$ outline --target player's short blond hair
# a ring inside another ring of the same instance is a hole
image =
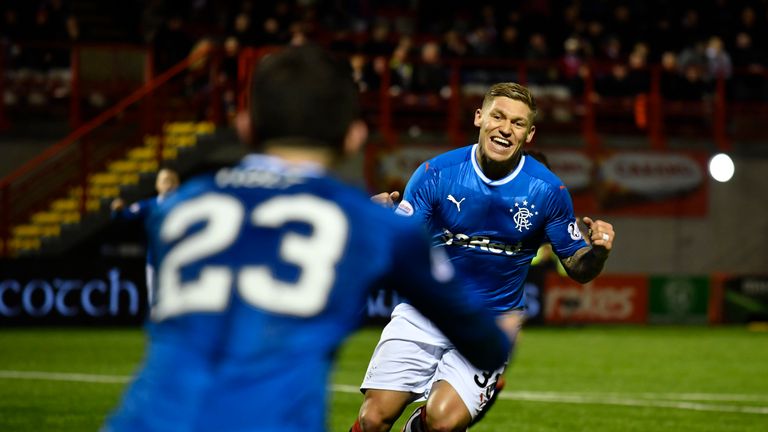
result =
[[[511,99],[520,101],[527,105],[531,111],[531,121],[535,118],[537,111],[536,103],[532,94],[528,88],[517,83],[507,82],[493,84],[485,94],[482,106],[484,110],[496,97],[506,97]]]

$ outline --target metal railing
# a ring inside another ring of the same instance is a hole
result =
[[[11,227],[27,220],[31,214],[42,209],[52,198],[59,196],[70,188],[81,188],[79,211],[81,216],[85,214],[89,175],[125,153],[128,149],[141,143],[146,134],[159,132],[165,121],[180,120],[180,111],[188,111],[190,117],[201,111],[184,94],[184,81],[179,79],[196,62],[206,60],[209,72],[214,76],[219,64],[218,52],[210,50],[200,50],[156,77],[151,77],[151,66],[147,67],[148,79],[146,83],[111,107],[83,123],[66,137],[0,180],[0,256],[7,255]],[[221,99],[214,86],[206,99],[196,102],[206,107],[207,120],[222,121]],[[158,159],[162,158],[162,144],[158,148]],[[77,112],[69,114],[80,122]],[[185,120],[202,120],[196,117]],[[180,109],[178,105],[184,105],[186,109]]]

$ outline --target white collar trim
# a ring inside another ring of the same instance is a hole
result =
[[[474,144],[471,149],[471,157],[472,165],[476,173],[484,183],[493,186],[503,185],[513,180],[518,174],[521,171],[524,164],[526,156],[522,155],[518,165],[509,175],[498,180],[491,180],[484,174],[477,160],[476,155],[477,148],[479,144]]]

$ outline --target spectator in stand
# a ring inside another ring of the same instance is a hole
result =
[[[0,49],[6,50],[1,55],[3,55],[6,66],[11,65],[17,68],[22,63],[23,57],[22,47],[17,43],[24,39],[24,26],[21,24],[18,11],[13,6],[7,6],[3,12],[2,22],[0,22]]]
[[[598,20],[590,20],[586,25],[583,41],[584,44],[589,47],[589,53],[595,55],[600,51],[596,49],[600,47],[602,43],[606,38],[604,24]]]
[[[389,21],[382,19],[376,21],[370,33],[370,37],[365,42],[362,47],[362,51],[367,55],[372,56],[386,56],[393,52],[395,46],[390,38],[390,26]]]
[[[390,93],[395,96],[410,90],[413,73],[413,66],[409,58],[409,54],[411,47],[411,42],[410,38],[404,37],[400,41],[391,56],[389,65],[390,71]]]
[[[443,36],[443,46],[442,50],[445,58],[462,58],[467,56],[469,52],[468,44],[457,29],[449,29]]]
[[[223,48],[223,57],[218,79],[218,84],[221,89],[225,115],[230,124],[234,121],[237,107],[237,90],[238,68],[238,57],[241,47],[236,37],[231,36],[225,39]]]
[[[353,79],[357,86],[360,93],[364,93],[378,90],[380,83],[380,74],[383,69],[376,70],[377,65],[381,68],[382,62],[386,61],[384,57],[380,56],[375,57],[370,61],[363,53],[355,53],[350,58],[350,63]]]
[[[732,53],[733,66],[737,68],[743,68],[755,72],[759,72],[765,70],[766,57],[761,51],[755,47],[754,42],[749,33],[745,32],[738,32],[735,37]]]
[[[525,54],[525,59],[529,62],[528,79],[531,84],[546,84],[549,80],[549,68],[543,63],[551,59],[551,55],[548,47],[548,43],[545,35],[540,32],[536,32],[530,35],[528,47]]]
[[[688,8],[683,12],[680,23],[680,28],[677,33],[677,37],[682,39],[683,43],[687,46],[694,46],[700,43],[705,37],[703,26],[701,22],[699,11],[694,8]]]
[[[244,12],[241,12],[235,16],[233,27],[233,33],[231,37],[234,37],[240,46],[253,46],[260,42],[255,30],[253,27],[251,19],[248,13]]]
[[[193,42],[185,30],[185,25],[184,21],[180,15],[173,15],[167,19],[161,28],[156,34],[153,42],[156,70],[160,72],[164,71],[176,64],[185,58],[192,48]]]
[[[600,49],[597,55],[597,59],[610,62],[617,62],[622,60],[623,56],[623,48],[621,40],[614,35],[610,35],[604,39],[600,45]]]
[[[705,78],[705,69],[699,65],[693,64],[689,64],[683,68],[683,79],[679,88],[678,93],[679,98],[683,100],[694,101],[701,101],[704,97],[709,95],[712,89],[710,83],[707,82]]]
[[[731,81],[732,86],[729,95],[735,100],[743,101],[746,100],[759,100],[768,101],[768,84],[763,75],[765,69],[765,55],[754,47],[751,36],[746,32],[739,32],[735,37],[735,43],[732,53],[733,65],[742,75],[738,78]]]
[[[682,99],[681,89],[684,87],[684,79],[681,75],[677,59],[677,55],[672,51],[665,51],[661,56],[660,88],[661,94],[663,99],[677,100]]]
[[[281,45],[287,42],[284,32],[277,18],[271,16],[263,19],[261,30],[258,37],[258,45]]]
[[[581,41],[576,37],[572,36],[567,39],[564,44],[564,54],[560,62],[560,75],[563,82],[569,89],[572,94],[581,94],[583,90],[583,81],[580,73],[584,65],[584,57],[581,48]]]
[[[699,40],[688,46],[679,54],[678,61],[679,68],[685,76],[685,71],[690,67],[694,67],[702,71],[703,74],[708,68],[708,62],[706,54],[706,46],[703,40]]]
[[[307,29],[303,22],[299,21],[294,21],[296,22],[291,23],[288,30],[289,36],[288,43],[292,46],[298,46],[306,44],[308,40]]]
[[[738,22],[735,29],[738,32],[743,32],[748,34],[756,45],[758,49],[762,50],[766,49],[766,38],[768,38],[768,32],[765,28],[765,19],[762,23],[758,19],[756,9],[751,5],[746,5],[740,12]],[[768,14],[768,10],[766,10],[766,14]]]
[[[619,4],[612,10],[612,20],[609,21],[610,25],[609,32],[619,39],[621,46],[629,46],[634,43],[637,33],[631,10],[627,4]]]
[[[644,93],[646,94],[650,92],[650,72],[647,63],[648,49],[646,44],[638,43],[630,54],[628,60],[628,81],[635,94]]]
[[[709,38],[705,51],[705,55],[707,60],[707,78],[710,80],[725,79],[729,79],[733,73],[733,68],[730,55],[725,50],[722,39],[718,36],[713,36]]]
[[[506,60],[521,59],[522,48],[522,44],[520,40],[520,33],[517,27],[509,23],[508,25],[504,26],[500,34],[496,50],[499,58]]]
[[[442,63],[440,55],[440,45],[434,41],[428,41],[422,45],[421,50],[420,62],[415,63],[413,71],[411,86],[411,90],[416,93],[421,93],[421,97],[426,97],[437,103],[438,95],[444,98],[450,97],[450,88],[447,74],[448,68]]]
[[[467,41],[470,47],[471,54],[476,57],[485,58],[493,57],[495,53],[494,47],[495,43],[495,34],[486,27],[484,26],[477,26],[467,37]]]
[[[12,6],[6,6],[3,12],[2,26],[0,24],[0,42],[18,42],[22,39],[23,29],[22,25],[19,20],[19,15],[17,10]]]
[[[627,65],[623,63],[614,63],[611,67],[610,72],[608,75],[597,80],[596,84],[596,90],[599,96],[610,98],[625,98],[634,94],[634,90],[629,79],[629,73]]]

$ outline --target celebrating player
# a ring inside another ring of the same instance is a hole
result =
[[[113,219],[134,220],[140,220],[145,221],[153,210],[178,188],[180,182],[178,173],[173,169],[165,167],[160,169],[157,174],[155,182],[156,196],[132,203],[130,206],[126,207],[125,202],[122,198],[117,198],[113,200],[110,207]],[[145,269],[146,273],[146,281],[148,300],[149,305],[153,305],[155,292],[153,259],[152,255],[148,251],[147,256],[147,261]]]
[[[149,217],[148,232],[157,265],[158,295],[148,328],[150,339],[145,363],[104,429],[111,431],[325,431],[326,389],[331,361],[343,338],[359,325],[369,289],[385,284],[395,286],[429,317],[478,368],[497,368],[504,363],[510,343],[480,299],[452,284],[453,267],[437,256],[421,226],[371,203],[365,194],[332,178],[325,170],[343,153],[358,150],[368,131],[358,119],[357,95],[348,68],[315,46],[289,47],[262,60],[252,80],[250,117],[239,117],[240,134],[253,151],[256,135],[263,154],[249,153],[238,166],[189,180]]]
[[[426,224],[436,247],[446,252],[461,284],[481,296],[494,311],[513,341],[522,323],[526,304],[523,285],[532,259],[543,242],[550,242],[570,277],[582,283],[592,280],[600,273],[613,245],[614,233],[611,223],[583,218],[590,231],[591,245],[582,238],[568,193],[562,182],[542,164],[523,152],[523,146],[532,141],[535,131],[536,104],[528,89],[514,82],[493,85],[486,94],[481,107],[475,111],[474,123],[479,129],[478,143],[442,154],[422,164],[411,177],[396,212]],[[495,397],[504,368],[486,370],[472,366],[431,322],[409,304],[403,302],[395,308],[373,354],[361,388],[365,397],[352,431],[388,431],[410,402],[426,399],[426,404],[417,408],[406,424],[404,431],[462,431],[479,418]],[[372,199],[389,206],[399,194],[384,192]]]

